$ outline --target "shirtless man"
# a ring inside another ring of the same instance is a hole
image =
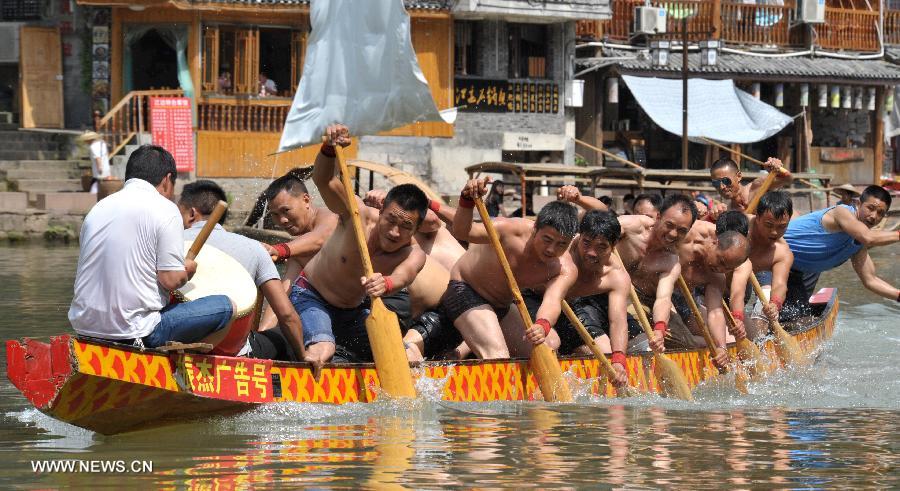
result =
[[[453,225],[453,236],[470,243],[469,248],[452,269],[450,282],[442,300],[442,307],[451,321],[477,356],[483,359],[508,358],[511,354],[515,356],[528,356],[531,346],[542,344],[561,313],[561,300],[577,278],[577,271],[566,251],[577,231],[577,212],[570,204],[557,201],[550,203],[541,210],[535,222],[520,218],[496,219],[495,226],[502,246],[520,288],[544,289],[545,293],[534,324],[523,334],[520,328],[516,333],[510,323],[507,329],[501,328],[500,321],[507,316],[517,316],[519,312],[510,312],[510,304],[513,299],[501,265],[491,244],[484,225],[473,223],[474,198],[486,194],[488,178],[470,180],[463,189]]]
[[[727,365],[728,359],[726,348],[726,328],[724,314],[722,310],[722,300],[726,284],[726,274],[738,267],[747,260],[749,252],[749,243],[746,237],[735,231],[727,231],[717,235],[715,225],[705,221],[697,221],[678,249],[682,272],[685,281],[693,293],[702,290],[702,305],[701,314],[705,310],[706,324],[715,343],[715,355],[712,362],[721,369]],[[675,298],[675,308],[693,336],[679,336],[679,340],[688,347],[706,346],[706,342],[700,335],[699,327],[692,320],[693,316],[686,299],[682,297],[679,290]]]
[[[741,211],[745,210],[755,192],[765,180],[762,176],[747,184],[741,184],[742,174],[737,164],[728,157],[722,157],[711,166],[710,171],[713,186],[719,193],[722,198],[730,202],[726,209],[725,203],[718,203],[710,208],[709,213],[714,218],[727,209]],[[763,165],[764,169],[770,172],[778,172],[778,176],[771,185],[770,189],[776,189],[787,186],[792,182],[793,178],[789,171],[783,168],[781,161],[775,158],[769,158]]]
[[[654,194],[640,194],[634,200],[632,206],[633,214],[638,215],[644,215],[656,220],[659,215],[659,208],[662,202],[661,196]]]
[[[748,237],[750,245],[750,253],[749,260],[735,270],[732,276],[730,286],[730,307],[736,323],[731,333],[738,339],[745,337],[755,340],[767,331],[766,319],[779,319],[779,307],[783,304],[787,291],[787,281],[793,261],[793,254],[783,237],[793,212],[792,200],[788,194],[782,191],[771,191],[762,196],[755,216],[750,219]],[[744,323],[744,301],[750,274],[765,276],[760,282],[770,301],[764,304],[758,300],[749,323]]]
[[[431,201],[427,215],[414,237],[415,242],[426,254],[425,264],[409,288],[412,318],[409,329],[403,337],[409,361],[422,361],[426,355],[432,356],[449,349],[458,348],[461,343],[458,333],[440,314],[439,309],[441,299],[450,280],[450,270],[465,250],[443,225],[442,220],[451,219],[455,214],[454,208]],[[382,209],[386,193],[381,190],[370,190],[363,201],[373,208]],[[460,352],[457,357],[461,357],[464,353]]]
[[[602,351],[611,355],[611,361],[616,371],[613,383],[619,386],[628,383],[625,368],[625,355],[630,337],[634,337],[642,332],[639,325],[629,318],[626,311],[631,280],[620,261],[611,254],[621,235],[621,228],[614,213],[592,209],[584,215],[579,224],[579,234],[572,242],[569,252],[578,271],[577,279],[568,292],[567,299],[576,315]],[[562,315],[548,338],[548,345],[554,348],[559,347],[560,353],[591,354],[590,350],[566,317]],[[523,297],[533,317],[541,301],[540,293]]]
[[[429,199],[414,185],[398,185],[387,194],[382,212],[365,206],[358,197],[360,216],[374,270],[370,277],[364,277],[350,213],[336,163],[334,145],[350,145],[349,131],[345,125],[330,125],[326,131],[327,143],[323,145],[314,164],[313,179],[328,209],[340,216],[338,225],[317,254],[308,262],[292,290],[291,299],[303,322],[304,340],[310,356],[325,362],[331,358],[337,346],[341,346],[342,356],[350,360],[371,361],[372,355],[364,324],[369,312],[367,297],[379,297],[408,286],[425,264],[425,255],[418,247],[411,244],[412,238],[425,216]]]
[[[338,225],[338,215],[325,208],[321,208],[314,205],[304,182],[291,171],[271,183],[264,192],[268,205],[268,209],[274,223],[294,237],[289,242],[272,245],[261,243],[275,262],[286,261],[286,271],[281,281],[285,292],[290,294],[291,286],[305,265],[319,250]],[[260,330],[267,330],[275,327],[277,323],[276,317],[267,304],[260,322]]]
[[[652,320],[655,337],[649,340],[652,348],[664,352],[664,340],[670,321],[672,305],[672,297],[677,280],[681,272],[677,248],[687,235],[696,220],[696,208],[689,197],[678,194],[673,194],[666,197],[660,207],[660,214],[657,220],[641,215],[628,215],[618,217],[623,232],[617,248],[634,286],[643,303],[652,304]]]

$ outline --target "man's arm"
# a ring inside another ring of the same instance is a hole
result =
[[[723,294],[725,282],[725,276],[722,274],[715,274],[713,280],[706,285],[704,295],[707,312],[707,327],[715,344],[714,351],[716,355],[713,359],[714,364],[720,368],[727,366],[728,361],[728,357],[726,349],[726,327],[724,314],[721,302]]]
[[[793,180],[793,176],[788,170],[783,167],[783,163],[778,158],[770,157],[762,166],[767,172],[777,172],[776,177],[768,190],[773,190],[789,186]],[[765,177],[761,177],[754,180],[750,186],[750,194],[751,198],[760,187],[765,180]]]
[[[536,319],[545,319],[549,322],[551,326],[555,325],[561,313],[561,303],[565,298],[568,291],[577,279],[577,269],[568,257],[568,252],[559,259],[562,261],[560,273],[548,282],[541,304],[536,313]]]
[[[866,288],[879,296],[897,301],[900,301],[900,291],[876,275],[874,262],[868,253],[867,249],[863,248],[851,257],[851,262],[854,269]]]
[[[367,295],[378,297],[400,290],[410,285],[424,266],[426,258],[425,253],[417,246],[409,246],[411,250],[408,255],[401,263],[397,265],[389,275],[385,275],[377,272],[368,278],[362,277],[361,281]],[[387,286],[391,286],[389,292]]]
[[[603,211],[608,211],[608,207],[601,201],[593,197],[583,195],[576,186],[569,185],[560,187],[557,191],[557,195],[558,199],[572,203],[579,206],[585,210],[592,210],[597,209]]]
[[[729,305],[735,322],[731,332],[733,336],[738,339],[742,339],[747,336],[744,324],[746,287],[750,277],[753,273],[752,264],[749,259],[732,272],[730,287]]]
[[[453,224],[451,232],[456,239],[478,244],[485,244],[490,241],[484,224],[473,223],[474,211],[474,197],[484,197],[487,191],[488,178],[469,180],[461,192],[460,205],[453,217]],[[493,222],[499,236],[505,220],[496,218]]]
[[[292,286],[302,269],[301,264],[296,259],[290,258],[286,261],[286,268],[284,276],[279,281],[285,294],[289,295]],[[277,317],[268,301],[264,307],[259,326],[259,330],[263,331],[274,328],[278,325]]]
[[[793,263],[793,255],[786,243],[778,245],[772,268],[772,284],[770,298],[774,297],[784,301],[787,293],[787,282],[791,267]]]
[[[278,280],[274,279],[264,282],[260,287],[263,295],[282,328],[282,330],[292,347],[297,357],[302,360],[305,356],[303,337],[302,324],[299,316],[297,312],[284,291],[283,287]]]
[[[867,227],[860,221],[846,208],[838,206],[826,214],[823,220],[826,229],[830,229],[829,225],[833,225],[838,229],[845,232],[852,237],[858,242],[867,248],[887,245],[900,242],[900,234],[896,231],[880,231],[872,230]],[[832,219],[827,219],[830,214]]]
[[[623,270],[615,275],[612,282],[612,288],[608,294],[608,319],[610,327],[609,337],[610,341],[611,351],[620,351],[624,353],[627,349],[628,339],[627,306],[631,285],[630,276]]]
[[[344,189],[339,174],[336,157],[327,155],[320,150],[315,160],[312,177],[328,209],[337,214],[342,218],[347,218],[349,214],[349,206],[346,201]],[[339,145],[346,148],[350,143],[349,129],[344,125],[331,125],[326,130],[326,139],[332,145]]]
[[[674,291],[676,281],[681,273],[680,263],[674,257],[672,260],[673,265],[666,271],[660,274],[657,286],[656,296],[652,310],[653,316],[654,338],[649,340],[653,348],[658,351],[664,351],[664,334],[660,335],[661,330],[657,329],[657,326],[661,327],[663,332],[667,328],[670,318],[672,306],[672,302],[671,298]]]

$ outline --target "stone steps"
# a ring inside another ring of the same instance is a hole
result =
[[[68,152],[57,150],[8,150],[4,149],[0,151],[0,161],[5,160],[62,160],[68,158]],[[5,146],[2,139],[0,139],[0,145]]]
[[[57,133],[38,131],[5,131],[0,128],[0,141],[4,142],[41,142],[61,144],[65,142],[70,136]]]
[[[82,168],[90,169],[90,162],[87,160],[0,160],[0,171],[6,171],[14,169],[34,169],[36,168],[50,170]]]
[[[22,180],[11,181],[11,186],[21,192],[27,192],[28,196],[28,201],[31,205],[36,202],[38,193],[71,192],[83,192],[82,184],[80,179],[71,179],[35,180],[26,179]]]
[[[0,170],[0,177],[10,181],[31,180],[56,180],[79,179],[82,174],[82,170],[75,166],[54,166],[48,167],[37,166],[29,168],[22,168],[5,170]]]

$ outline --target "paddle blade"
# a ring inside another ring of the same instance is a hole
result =
[[[739,367],[735,370],[735,386],[738,391],[742,394],[749,394],[747,383],[749,378],[746,372],[743,368]]]
[[[656,374],[662,390],[662,393],[668,397],[673,397],[689,401],[693,401],[693,397],[688,383],[684,374],[676,363],[664,355],[656,353],[654,356],[656,364]]]
[[[393,397],[401,397],[416,398],[416,392],[400,334],[401,332],[398,320],[395,314],[387,309],[380,298],[373,298],[370,316],[366,320],[366,328],[372,351],[381,387],[388,394]]]
[[[550,402],[572,402],[573,398],[569,387],[562,374],[562,370],[554,353],[547,345],[542,343],[533,348],[530,360],[531,367],[537,380],[545,401]]]
[[[735,342],[739,359],[747,364],[748,370],[751,378],[754,380],[769,374],[769,366],[764,360],[761,352],[758,346],[747,338],[744,338]]]
[[[787,366],[803,366],[807,364],[807,360],[802,349],[796,339],[791,336],[777,323],[772,323],[772,331],[775,337],[775,348],[778,355]]]

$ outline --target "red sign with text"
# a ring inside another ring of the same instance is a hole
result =
[[[191,104],[190,99],[185,97],[152,97],[150,101],[150,121],[153,143],[163,147],[173,155],[178,172],[189,172],[194,170],[194,142],[193,138]]]

